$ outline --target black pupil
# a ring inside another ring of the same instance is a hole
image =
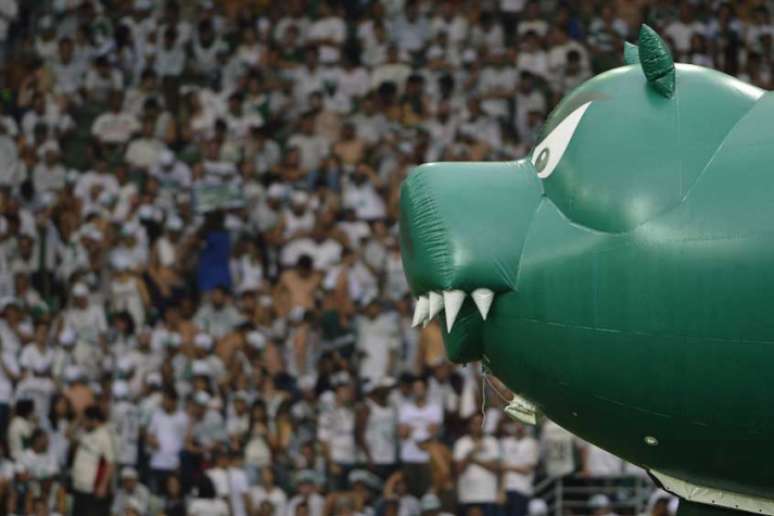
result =
[[[548,162],[550,152],[548,148],[544,148],[539,154],[535,165],[538,172],[542,172],[545,168]]]

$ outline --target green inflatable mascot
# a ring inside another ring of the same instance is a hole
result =
[[[652,29],[643,25],[637,46],[627,45],[624,66],[594,77],[564,98],[547,120],[539,141],[526,159],[495,163],[433,163],[416,167],[401,187],[401,243],[405,271],[416,299],[415,325],[440,316],[449,359],[459,363],[479,361],[518,395],[527,413],[533,407],[586,440],[646,469],[662,486],[682,499],[680,514],[774,513],[774,357],[774,95],[718,72],[692,65],[674,64],[666,45]]]

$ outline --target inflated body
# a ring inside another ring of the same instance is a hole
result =
[[[716,71],[679,63],[664,71],[664,47],[646,26],[640,36],[639,58],[630,55],[631,64],[594,77],[565,98],[548,119],[542,138],[527,158],[511,163],[434,163],[417,167],[402,186],[401,235],[405,270],[418,304],[417,324],[440,312],[449,357],[456,362],[482,361],[513,390],[572,432],[652,472],[668,488],[686,497],[669,479],[727,497],[724,506],[765,513],[774,510],[774,364],[774,96]]]

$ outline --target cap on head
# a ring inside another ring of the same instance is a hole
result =
[[[122,480],[127,479],[134,479],[134,480],[138,479],[138,473],[136,469],[132,467],[124,467],[121,471],[121,475],[120,475]]]
[[[82,298],[89,296],[89,291],[88,287],[84,284],[79,282],[73,286],[72,293],[74,297]]]
[[[211,396],[207,392],[203,391],[198,391],[194,396],[193,400],[197,405],[206,407],[211,401]]]
[[[214,343],[213,338],[209,335],[205,333],[200,333],[195,336],[194,341],[194,345],[198,348],[209,352],[212,348]]]
[[[255,331],[251,331],[247,333],[246,338],[247,343],[253,348],[259,350],[263,350],[266,345],[266,338],[261,332]]]
[[[441,502],[438,496],[433,493],[428,493],[421,497],[420,506],[422,511],[430,511],[439,510],[441,507]]]
[[[597,509],[606,507],[610,506],[610,499],[606,495],[602,494],[596,494],[590,498],[589,503],[589,507],[593,509]]]

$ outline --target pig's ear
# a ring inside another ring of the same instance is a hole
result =
[[[676,84],[676,78],[674,62],[671,54],[666,44],[658,34],[648,25],[643,24],[640,30],[638,46],[641,65],[649,84],[659,93],[667,98],[671,98],[675,92]]]
[[[634,65],[640,63],[639,50],[637,46],[627,41],[624,44],[624,61],[626,65]]]

